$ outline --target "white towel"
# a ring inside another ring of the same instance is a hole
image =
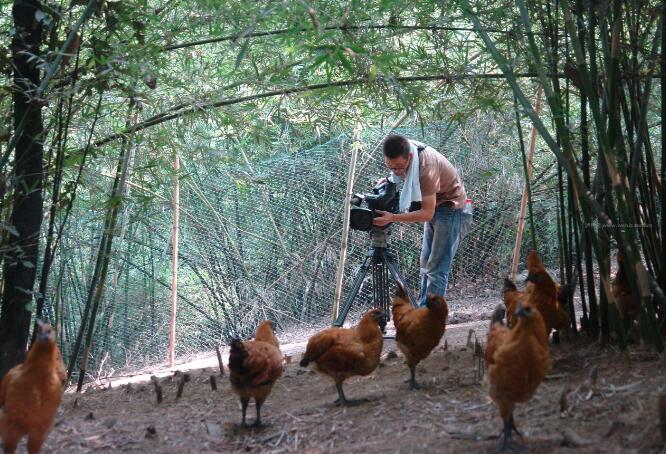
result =
[[[419,173],[419,156],[417,148],[411,141],[409,141],[410,147],[411,161],[404,178],[403,186],[401,190],[399,208],[400,212],[408,212],[412,202],[421,202],[422,198],[420,186]],[[391,172],[390,181],[397,183],[401,182],[401,178]]]

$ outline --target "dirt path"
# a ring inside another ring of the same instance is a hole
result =
[[[467,343],[469,330],[474,328],[481,338],[487,326],[485,321],[450,326],[446,334],[446,351],[443,344],[418,368],[417,379],[426,386],[421,391],[409,391],[403,381],[409,375],[401,354],[387,356],[390,351],[396,351],[393,341],[386,341],[382,365],[369,377],[351,379],[344,384],[348,398],[369,397],[371,402],[357,407],[343,408],[332,405],[337,393],[328,378],[298,367],[297,362],[304,344],[293,343],[287,349],[294,360],[285,366],[285,373],[264,406],[262,414],[269,427],[259,430],[239,429],[240,411],[237,397],[232,393],[226,377],[217,381],[218,391],[211,391],[209,377],[218,373],[215,360],[211,367],[192,371],[181,400],[176,398],[177,379],[172,375],[162,379],[166,399],[158,406],[151,383],[132,384],[92,390],[80,395],[67,394],[44,452],[71,454],[93,452],[106,453],[129,452],[174,453],[251,452],[359,453],[376,452],[441,452],[470,453],[487,452],[495,446],[502,422],[479,381],[477,361]],[[666,393],[666,363],[662,356],[635,348],[622,354],[613,350],[601,351],[597,345],[579,341],[577,345],[553,346],[553,370],[533,399],[516,410],[516,422],[530,451],[592,453],[664,452],[659,431],[658,397]],[[252,422],[255,408],[249,407],[248,414]],[[592,369],[597,378],[593,384],[589,378]]]
[[[115,376],[98,380],[87,387],[92,389],[112,388],[129,384],[136,384],[149,382],[152,375],[162,379],[173,374],[176,370],[184,372],[197,371],[201,369],[211,369],[220,367],[215,351],[181,362],[172,368],[156,366],[152,368],[147,368],[143,373],[133,373],[126,376]],[[473,343],[474,337],[478,335],[480,342],[485,335],[487,325],[487,321],[472,321],[449,326],[446,332],[445,338],[447,345],[454,347],[466,345],[472,330],[471,338]],[[296,341],[298,342],[281,343],[281,352],[287,356],[298,358],[305,350],[308,340]],[[228,350],[225,346],[221,351],[224,366],[228,363]],[[393,335],[393,328],[389,326],[388,334]],[[74,392],[73,387],[68,393]],[[303,337],[307,339],[308,335]]]

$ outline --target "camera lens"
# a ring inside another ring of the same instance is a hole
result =
[[[372,229],[373,225],[373,218],[374,218],[372,210],[365,208],[355,207],[351,207],[350,212],[350,228],[357,230],[368,231]]]

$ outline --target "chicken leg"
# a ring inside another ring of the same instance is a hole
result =
[[[255,428],[262,428],[266,426],[261,422],[260,413],[261,407],[264,401],[260,399],[255,399],[256,411],[256,419],[252,426]]]
[[[504,452],[516,452],[525,448],[521,445],[512,441],[512,433],[515,432],[518,436],[522,438],[522,436],[515,426],[515,423],[512,412],[509,419],[504,422],[504,426],[502,431],[500,434],[501,444],[499,448],[492,453],[494,454]]]
[[[250,398],[243,398],[243,397],[239,400],[241,400],[242,410],[242,418],[241,427],[247,427],[246,420],[246,413]]]
[[[410,371],[411,375],[409,379],[405,381],[409,384],[409,389],[412,390],[419,390],[423,387],[422,386],[416,382],[415,375],[415,368],[417,366],[411,367],[410,366]]]
[[[367,398],[352,400],[347,399],[344,394],[342,386],[342,383],[336,383],[336,388],[338,392],[339,398],[333,403],[337,405],[350,406],[355,406],[370,401]]]

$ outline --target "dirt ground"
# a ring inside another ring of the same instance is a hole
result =
[[[129,452],[174,453],[253,452],[355,453],[368,452],[436,452],[475,453],[492,451],[496,445],[501,422],[494,405],[487,397],[479,376],[479,363],[467,341],[469,337],[484,340],[488,319],[452,325],[438,348],[417,368],[417,379],[425,386],[420,391],[409,391],[403,381],[409,376],[403,358],[392,340],[386,340],[381,366],[371,376],[352,378],[344,384],[348,398],[369,397],[369,402],[356,407],[342,408],[332,404],[337,396],[331,379],[297,366],[304,342],[285,346],[291,361],[262,409],[262,419],[269,425],[262,429],[243,429],[238,426],[241,415],[239,401],[230,388],[227,376],[221,378],[217,367],[190,370],[191,381],[185,384],[182,398],[176,399],[178,379],[172,371],[160,380],[164,389],[164,401],[158,405],[152,384],[148,382],[126,384],[66,394],[53,430],[43,452],[74,454],[87,452],[106,453]],[[659,397],[666,394],[666,361],[663,356],[635,346],[623,352],[581,339],[552,347],[553,368],[531,401],[518,407],[515,416],[528,452],[625,453],[666,452],[662,439],[658,407]],[[210,378],[213,374],[217,379],[217,392],[211,389]],[[248,409],[249,422],[254,420],[254,406]]]

